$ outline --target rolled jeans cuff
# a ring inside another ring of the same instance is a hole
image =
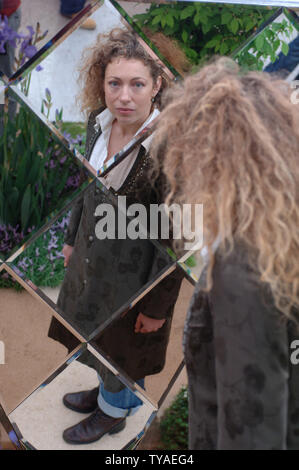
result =
[[[137,397],[127,388],[125,388],[119,392],[114,393],[108,392],[104,389],[104,385],[102,379],[98,374],[100,385],[99,389],[98,400],[97,398],[99,408],[106,414],[114,418],[120,418],[134,415],[140,408],[144,403]],[[144,379],[137,381],[140,386],[144,387]]]

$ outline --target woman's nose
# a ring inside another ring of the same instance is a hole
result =
[[[130,101],[131,97],[130,96],[130,92],[129,87],[125,86],[124,85],[121,89],[120,96],[120,100],[125,102]]]

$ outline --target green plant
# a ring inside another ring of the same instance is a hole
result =
[[[39,287],[55,287],[61,284],[64,278],[65,273],[64,262],[64,257],[62,254],[62,250],[64,243],[64,238],[69,219],[69,214],[61,218],[47,231],[44,233],[34,242],[18,257],[15,263],[18,270],[29,280]]]
[[[71,158],[67,158],[66,153],[61,144],[55,141],[46,127],[30,112],[22,106],[14,119],[9,120],[7,113],[4,117],[4,132],[0,140],[0,224],[10,224],[14,227],[18,225],[24,233],[31,227],[40,225],[43,219],[59,206],[74,189],[74,185],[70,184],[70,178],[79,177],[79,168]]]
[[[188,395],[187,388],[183,387],[180,391],[171,405],[165,412],[160,422],[161,440],[163,444],[163,448],[169,450],[184,450],[188,449]]]
[[[287,55],[289,51],[289,47],[287,43],[281,39],[283,33],[285,35],[289,38],[293,30],[293,25],[285,19],[280,23],[275,22],[269,25],[254,39],[239,52],[235,57],[239,64],[249,69],[263,70],[264,66],[264,59],[270,58],[271,62],[275,62],[277,56],[277,52],[280,47],[283,54]]]
[[[172,2],[172,4],[162,5],[152,4],[148,11],[144,14],[135,15],[134,18],[140,28],[147,27],[154,31],[162,30],[167,35],[176,38],[179,42],[190,60],[195,64],[199,64],[215,54],[229,55],[238,47],[269,17],[274,13],[275,9],[271,9],[263,7],[257,7],[222,4],[208,4],[196,2],[191,3],[187,2]]]
[[[15,281],[15,279],[10,276],[7,272],[3,271],[1,272],[0,281],[0,288],[13,288],[18,292],[23,290],[23,288],[19,283]]]

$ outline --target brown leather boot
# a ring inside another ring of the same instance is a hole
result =
[[[107,415],[98,407],[91,415],[72,427],[66,429],[63,433],[63,438],[67,443],[74,444],[85,444],[97,441],[106,434],[114,434],[119,432],[126,427],[126,418],[114,418]]]
[[[82,413],[90,413],[94,411],[98,406],[97,399],[99,391],[99,387],[90,390],[79,392],[66,394],[63,398],[63,402],[66,407],[74,411]]]

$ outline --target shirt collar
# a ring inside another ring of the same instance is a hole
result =
[[[96,123],[94,127],[97,132],[101,129],[103,134],[105,135],[107,131],[110,131],[112,123],[114,119],[114,115],[112,114],[108,108],[107,108],[95,117]],[[142,131],[146,126],[160,114],[160,111],[156,107],[147,119],[137,131],[135,135]],[[152,133],[148,138],[143,141],[142,145],[148,152],[153,137]]]
[[[111,126],[114,119],[114,117],[107,107],[106,109],[98,114],[95,119],[96,121],[96,125],[95,123],[94,127],[97,132],[101,129],[103,133],[108,130]]]

